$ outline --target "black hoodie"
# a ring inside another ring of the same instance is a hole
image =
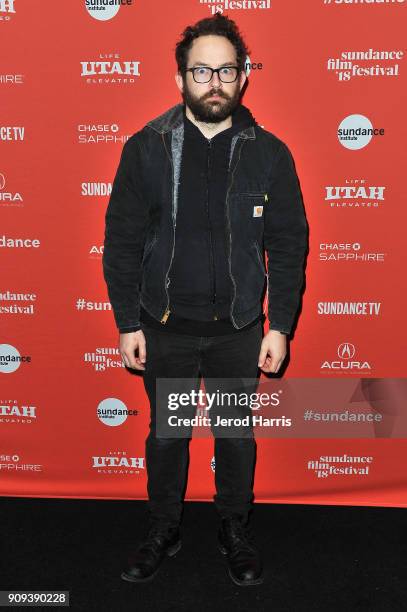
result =
[[[152,317],[141,306],[141,321],[157,329],[196,335],[217,335],[242,331],[255,324],[263,317],[260,305],[258,317],[244,328],[236,329],[229,318],[233,289],[229,273],[227,232],[225,206],[231,138],[238,132],[256,123],[248,108],[240,103],[232,114],[232,126],[208,139],[193,122],[189,120],[183,106],[184,124],[184,135],[178,203],[174,257],[169,275],[170,315],[164,325]]]

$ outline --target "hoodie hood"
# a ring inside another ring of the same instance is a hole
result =
[[[257,122],[251,112],[247,107],[240,103],[237,107],[232,114],[232,126],[236,127],[238,131],[245,129],[251,126],[256,126]]]

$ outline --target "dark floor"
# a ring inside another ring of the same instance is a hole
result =
[[[362,610],[394,612],[407,610],[407,541],[404,509],[392,508],[267,504],[256,504],[252,519],[253,530],[262,553],[266,570],[264,585],[240,588],[232,583],[226,571],[225,561],[216,544],[217,518],[213,503],[186,502],[183,521],[183,546],[175,557],[166,559],[159,573],[151,583],[138,585],[123,581],[119,575],[129,552],[145,528],[145,502],[17,498],[0,497],[2,521],[0,589],[70,590],[70,609],[77,611],[117,612],[122,611],[208,611],[220,609],[224,612],[262,611],[321,612]]]

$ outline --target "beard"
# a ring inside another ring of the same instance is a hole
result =
[[[204,95],[200,97],[196,97],[189,89],[187,84],[184,79],[184,85],[182,95],[183,101],[190,109],[196,120],[206,123],[218,123],[230,116],[239,104],[241,91],[238,86],[232,96],[228,96],[224,91],[220,90],[212,89]],[[215,93],[219,95],[221,99],[217,100],[208,100]]]

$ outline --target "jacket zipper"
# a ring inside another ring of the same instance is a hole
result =
[[[229,193],[233,183],[234,178],[234,174],[241,156],[241,151],[244,141],[239,150],[239,156],[232,173],[230,185],[227,190],[225,202],[226,218],[227,218],[229,233],[229,255],[228,259],[229,267],[229,273],[234,286],[234,295],[231,303],[230,314],[231,319],[234,326],[239,330],[232,313],[234,304],[236,297],[236,282],[233,276],[231,268],[231,255],[232,243],[231,228],[229,212],[228,201]],[[167,306],[161,319],[160,322],[164,324],[166,323],[170,313],[169,304],[169,299],[168,286],[170,282],[168,275],[174,255],[175,243],[175,237],[176,219],[173,213],[173,246],[171,258],[169,266],[167,270],[165,284],[165,289],[167,297]],[[164,147],[169,158],[172,168],[172,179],[173,191],[174,189],[174,168],[172,158],[167,149],[165,142],[164,134],[162,134]],[[230,158],[230,165],[232,161],[232,157]]]
[[[215,304],[216,300],[216,280],[214,260],[213,247],[212,235],[210,222],[209,207],[209,180],[210,162],[211,140],[207,138],[207,192],[206,205],[208,221],[208,226],[210,249],[210,277],[212,270],[212,275],[211,279],[212,281],[213,291],[212,304]],[[213,319],[217,320],[218,318],[217,314],[215,314]]]
[[[241,153],[242,148],[244,144],[244,140],[240,147],[239,151],[239,155],[233,170],[232,172],[230,184],[227,190],[225,203],[226,215],[228,224],[229,236],[229,255],[228,259],[229,265],[229,273],[234,286],[234,293],[230,309],[230,317],[234,326],[239,329],[234,319],[233,314],[233,310],[234,304],[236,297],[236,283],[234,278],[232,274],[231,263],[232,239],[231,230],[231,226],[229,212],[229,205],[228,199],[230,190],[232,186],[234,178],[234,174],[238,165],[240,159]]]
[[[173,217],[173,245],[170,263],[166,273],[165,282],[165,289],[167,297],[167,305],[164,313],[160,321],[163,325],[166,323],[170,313],[169,304],[169,296],[168,287],[170,283],[170,279],[168,278],[168,274],[171,267],[172,262],[174,255],[175,243],[176,216],[173,209],[172,219]],[[164,147],[166,151],[170,161],[172,169],[172,193],[174,193],[174,169],[172,157],[168,152],[165,142],[165,137],[163,132],[162,136]],[[174,209],[174,203],[172,200],[172,205]]]

